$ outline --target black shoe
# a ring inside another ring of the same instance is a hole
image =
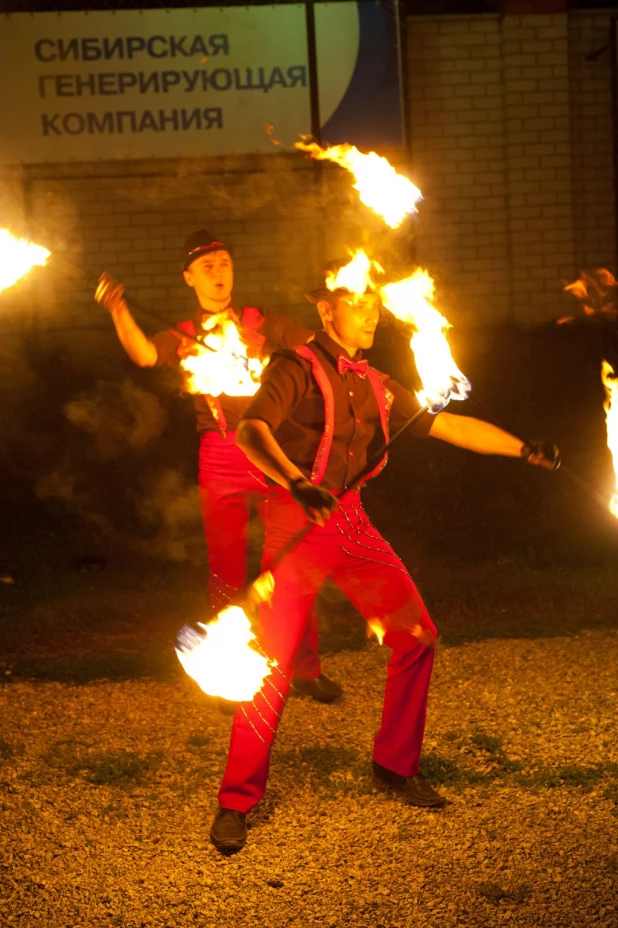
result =
[[[247,836],[246,819],[246,814],[233,810],[219,808],[211,825],[210,837],[213,844],[218,850],[224,853],[232,853],[241,850],[245,845]]]
[[[448,800],[438,794],[428,782],[421,776],[406,777],[393,772],[374,761],[372,763],[374,783],[379,786],[391,789],[400,795],[408,802],[416,806],[428,808],[443,808]]]
[[[321,674],[312,680],[308,680],[300,678],[294,678],[292,682],[294,688],[298,694],[307,696],[321,703],[332,703],[341,697],[343,691],[339,684],[331,680],[323,674]]]

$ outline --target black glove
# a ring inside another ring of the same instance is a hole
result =
[[[327,490],[313,483],[309,479],[302,477],[290,482],[290,492],[293,498],[301,507],[309,519],[319,525],[324,525],[333,510],[339,507],[337,498]]]
[[[555,470],[559,468],[561,462],[559,449],[554,443],[547,439],[535,439],[523,444],[521,453],[526,462],[532,465],[536,465],[548,470]]]

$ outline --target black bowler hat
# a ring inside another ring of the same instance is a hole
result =
[[[200,256],[209,252],[223,250],[231,254],[231,250],[229,246],[218,240],[205,229],[201,229],[191,234],[184,243],[181,256],[181,271],[186,271],[192,262]]]

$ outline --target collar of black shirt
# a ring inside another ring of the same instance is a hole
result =
[[[350,360],[359,361],[364,357],[360,348],[353,357],[348,352],[345,348],[335,341],[324,331],[316,331],[313,342],[308,343],[310,348],[314,345],[318,345],[323,351],[335,367],[337,366],[337,360],[340,355]]]

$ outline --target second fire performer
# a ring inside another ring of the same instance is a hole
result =
[[[95,298],[109,310],[120,341],[129,356],[138,366],[147,367],[165,365],[178,366],[183,358],[195,351],[194,337],[202,332],[205,321],[214,315],[226,314],[235,322],[251,357],[268,357],[276,350],[306,343],[314,333],[289,316],[233,302],[234,267],[230,247],[203,228],[189,236],[182,249],[181,270],[186,284],[194,290],[198,304],[194,318],[178,323],[175,328],[148,337],[136,323],[123,296],[124,288],[107,274],[102,275]],[[267,489],[264,476],[247,458],[235,441],[238,423],[251,397],[221,395],[216,397],[200,394],[193,397],[200,439],[198,479],[209,566],[208,588],[211,610],[214,615],[230,603],[245,586],[247,580],[250,512],[253,506],[261,519]],[[318,620],[315,608],[295,662],[294,685],[297,691],[321,702],[331,702],[341,696],[341,687],[322,672],[318,651]]]

